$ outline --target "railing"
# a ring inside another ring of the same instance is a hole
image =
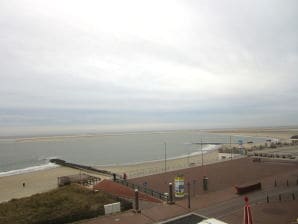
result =
[[[131,183],[126,180],[122,179],[117,179],[113,181],[133,189],[138,189],[138,191],[142,192],[148,195],[158,199],[160,200],[167,201],[168,199],[168,195],[146,187],[138,185],[138,184]]]
[[[268,203],[275,202],[290,201],[298,199],[298,191],[294,191],[290,192],[276,194],[272,194],[274,195],[267,194],[266,201]]]

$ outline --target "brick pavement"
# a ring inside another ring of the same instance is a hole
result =
[[[120,197],[130,199],[134,199],[135,195],[135,191],[134,190],[130,188],[112,181],[113,180],[104,180],[99,183],[93,186],[93,189],[96,190],[101,190],[107,193]],[[156,203],[161,203],[162,201],[151,196],[142,192],[139,192],[139,199],[143,201],[155,202]]]
[[[264,194],[265,195],[266,190],[274,189],[274,180],[277,179],[280,184],[278,187],[285,188],[285,180],[289,179],[292,187],[295,184],[298,176],[298,166],[294,164],[262,163],[254,163],[249,159],[239,159],[237,160],[215,164],[204,167],[195,167],[179,171],[180,174],[184,174],[186,181],[192,181],[194,177],[198,178],[198,182],[195,191],[191,190],[191,209],[187,209],[187,199],[177,200],[174,205],[161,204],[148,208],[143,208],[141,214],[136,214],[131,211],[97,218],[90,220],[82,221],[82,223],[90,224],[105,223],[129,224],[136,223],[142,224],[155,223],[162,221],[203,208],[207,208],[218,203],[237,198],[241,199],[242,197],[235,194],[234,185],[249,183],[256,181],[262,181]],[[177,172],[170,172],[162,174],[133,179],[133,183],[141,184],[145,181],[149,182],[149,187],[166,193],[168,186],[167,182],[172,182]],[[261,204],[252,205],[255,218],[258,221],[255,223],[271,223],[266,221],[273,219],[269,213],[275,208],[280,209],[275,203],[266,204]],[[292,220],[295,215],[291,208],[298,212],[297,201],[283,202],[284,207],[291,209],[288,211],[283,208],[279,216],[274,219],[275,223],[285,223],[284,220]],[[226,215],[222,214],[223,220],[232,224],[241,223],[242,219],[242,209],[241,207],[233,213]],[[208,173],[210,187],[208,192],[203,192],[199,179]],[[246,176],[242,175],[246,172]]]

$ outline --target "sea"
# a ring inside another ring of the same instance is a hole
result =
[[[23,139],[18,138],[0,139],[0,177],[53,168],[58,166],[49,162],[53,158],[58,158],[70,162],[93,166],[116,165],[132,164],[143,162],[160,160],[183,157],[213,150],[217,147],[217,143],[227,144],[244,143],[251,141],[255,143],[264,143],[267,138],[260,138],[245,136],[233,136],[218,134],[214,134],[198,131],[166,131],[162,132],[146,132],[124,133],[94,134],[95,135],[60,136],[23,138]]]

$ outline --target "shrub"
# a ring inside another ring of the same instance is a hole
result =
[[[20,223],[25,224],[50,224],[55,223],[55,224],[72,222],[83,219],[95,217],[104,214],[104,204],[115,203],[113,202],[120,201],[100,191],[96,192],[82,187],[78,185],[69,185],[44,193],[34,195],[30,197],[20,199],[16,199],[0,204],[0,224],[12,223],[16,224]],[[131,203],[121,199],[122,209],[129,209],[132,207]]]

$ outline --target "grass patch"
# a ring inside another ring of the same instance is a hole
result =
[[[74,185],[65,186],[48,192],[34,195],[30,197],[18,199],[12,199],[11,201],[0,204],[0,224],[14,223],[17,224],[54,224],[73,222],[83,219],[95,217],[104,214],[104,205],[107,204],[121,201],[121,210],[131,209],[132,205],[131,203],[111,196],[100,191],[96,192],[74,184]]]

